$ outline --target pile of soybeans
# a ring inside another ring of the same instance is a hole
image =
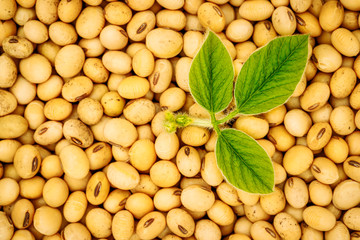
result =
[[[360,240],[360,233],[360,77],[360,0],[124,0],[0,0],[0,240],[89,240],[93,239],[232,240]],[[211,129],[189,126],[170,134],[163,127],[165,110],[185,112],[199,118],[208,118],[207,112],[194,101],[189,90],[189,71],[192,60],[202,43],[207,28],[217,33],[229,51],[237,74],[250,54],[277,36],[300,34],[310,34],[308,62],[305,72],[294,93],[287,103],[261,115],[237,117],[229,126],[246,132],[261,144],[273,161],[276,185],[273,193],[266,195],[251,194],[235,189],[226,181],[217,167],[214,151],[217,136]]]

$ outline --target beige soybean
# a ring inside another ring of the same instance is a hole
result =
[[[308,112],[312,112],[317,110],[319,109],[326,104],[330,96],[330,89],[328,85],[324,83],[318,82],[314,82],[307,87],[303,94],[300,98],[300,102],[302,109]]]
[[[126,210],[121,210],[116,213],[113,217],[112,222],[112,234],[114,238],[114,239],[118,240],[123,239],[130,239],[133,233],[134,233],[135,225],[134,218],[130,212]]]
[[[307,113],[300,109],[294,109],[287,112],[284,119],[284,125],[287,131],[292,135],[297,137],[301,137],[305,135],[311,127],[312,123],[310,116]]]
[[[350,104],[352,108],[357,110],[360,109],[360,100],[359,102],[360,96],[360,85],[358,84],[357,84],[354,89],[350,96]]]
[[[157,156],[161,159],[171,159],[176,156],[177,153],[179,149],[179,141],[178,137],[175,133],[161,132],[157,137],[155,141],[155,151]]]
[[[132,16],[132,12],[129,6],[126,4],[122,2],[109,2],[104,8],[104,14],[105,18],[109,23],[117,25],[123,25],[129,22]]]
[[[13,85],[9,90],[15,97],[17,101],[18,104],[25,105],[29,104],[29,103],[35,99],[36,93],[36,85],[33,83],[27,80],[23,77],[19,75],[16,81]]]
[[[103,111],[104,114],[111,117],[116,117],[120,115],[123,111],[125,104],[125,99],[121,97],[117,91],[111,91],[107,92],[102,96],[100,101]]]
[[[244,42],[248,40],[251,36],[253,33],[253,29],[254,31],[253,25],[248,21],[244,19],[237,19],[235,20],[230,22],[230,23],[226,29],[226,34],[227,38],[233,42]]]
[[[215,154],[214,152],[209,152],[207,153],[206,153],[202,162],[201,171],[201,176],[205,181],[207,183],[211,186],[217,186],[222,182],[224,178],[221,172],[217,166]]]
[[[254,29],[253,37],[253,41],[257,47],[262,47],[277,36],[277,34],[271,22],[266,20],[265,21],[261,21],[255,24]],[[264,1],[256,1],[259,2],[266,2]],[[253,1],[252,1],[250,2],[255,2]]]
[[[150,85],[147,79],[141,77],[135,76],[129,76],[121,81],[117,89],[121,97],[128,99],[133,99],[142,97],[146,95],[150,88]]]
[[[300,208],[305,207],[308,202],[309,198],[308,188],[305,182],[305,181],[298,177],[290,177],[286,182],[284,186],[284,193],[287,201],[289,205],[296,208]]]
[[[153,55],[150,50],[149,50],[145,48],[136,52],[134,56],[133,57],[132,62],[133,70],[136,74],[137,75],[141,77],[147,77],[153,72],[155,64],[155,60]]]
[[[2,29],[0,36],[0,46],[2,46],[2,41],[7,37],[12,35],[16,35],[17,27],[16,29],[16,24],[13,20],[9,19],[10,20],[3,20],[0,25],[1,31]],[[20,6],[19,7],[20,9]]]
[[[119,26],[115,25],[106,25],[101,31],[99,37],[101,43],[106,49],[113,50],[120,50],[122,49],[127,45],[128,41],[128,36],[125,30]]]
[[[50,78],[52,69],[49,60],[43,56],[39,54],[32,54],[32,55],[26,58],[22,59],[21,60],[19,64],[19,70],[23,77],[30,82],[38,84],[38,83],[42,83],[49,79]]]
[[[260,197],[260,204],[262,208],[267,214],[271,215],[275,215],[282,211],[285,208],[286,202],[285,196],[283,192],[280,188],[276,187],[275,187],[273,192],[269,194],[261,196]]]
[[[339,183],[335,188],[333,194],[332,202],[337,209],[342,210],[347,210],[351,208],[355,207],[359,204],[360,200],[360,194],[358,190],[360,189],[360,183],[357,182],[350,179],[348,179]]]
[[[33,43],[38,44],[39,44],[43,43],[47,41],[49,37],[48,30],[47,26],[45,24],[38,20],[28,20],[23,27],[25,37]]]
[[[313,50],[313,54],[312,59],[316,66],[319,70],[326,73],[330,73],[335,71],[341,66],[342,62],[342,58],[340,53],[332,46],[328,44],[321,44],[316,46]]]
[[[58,155],[49,155],[43,159],[41,164],[40,171],[41,174],[44,178],[49,179],[53,177],[61,177],[63,174],[64,173],[61,165],[61,161]]]
[[[182,57],[176,62],[175,69],[175,78],[176,82],[180,88],[186,92],[190,92],[189,81],[189,75],[192,59],[193,58],[186,57]]]
[[[155,145],[153,142],[148,139],[140,139],[136,141],[135,141],[133,145],[131,147],[129,151],[130,161],[131,165],[135,167],[137,170],[141,171],[145,171],[149,170],[156,160],[157,155],[156,157]]]
[[[104,142],[97,142],[95,143],[85,150],[85,152],[89,160],[90,168],[90,170],[95,170],[100,169],[106,166],[111,161],[113,156],[112,154],[112,150],[110,145]]]
[[[194,148],[190,146],[184,146],[177,152],[176,157],[176,164],[179,171],[183,176],[188,177],[193,177],[200,172],[201,166],[201,161],[200,156],[197,150]]]
[[[45,183],[43,190],[43,196],[44,200],[48,206],[56,208],[62,206],[66,201],[69,194],[69,189],[66,183],[62,178],[55,177],[50,179]]]
[[[274,218],[273,224],[276,231],[282,239],[286,239],[293,240],[300,239],[301,235],[301,230],[300,226],[297,222],[296,219],[289,214],[284,212],[277,214]]]
[[[340,26],[344,18],[344,8],[342,4],[338,1],[327,1],[322,7],[319,16],[319,22],[321,26],[321,27],[324,31],[331,32]]]
[[[306,208],[305,209],[303,213],[304,220],[306,224],[315,229],[321,231],[328,231],[332,229],[335,225],[336,223],[336,219],[334,215],[327,209],[319,206],[310,206]]]
[[[140,99],[135,99],[128,102],[125,106],[123,110],[124,117],[131,122],[136,125],[141,125],[149,123],[153,118],[155,115],[155,111],[156,111],[154,103],[150,100],[145,98],[138,98]]]
[[[359,150],[358,143],[360,139],[360,133],[359,131],[355,131],[353,132],[345,138],[346,142],[348,146],[349,151],[349,155],[359,155]]]
[[[332,32],[331,37],[331,42],[332,44],[342,55],[350,57],[356,56],[359,53],[360,49],[360,45],[359,41],[352,32],[345,28],[338,28]]]
[[[171,10],[178,9],[179,9],[183,7],[185,3],[185,1],[183,0],[157,0],[156,2],[161,6],[167,9],[173,9]]]
[[[47,102],[46,103],[44,107],[44,114],[47,119],[57,121],[61,121],[67,118],[71,114],[72,110],[72,104],[62,98],[54,98]]]
[[[130,195],[127,199],[125,205],[125,209],[129,211],[136,219],[140,219],[148,213],[154,210],[154,204],[152,198],[147,195],[147,194],[139,192]]]
[[[183,45],[183,39],[181,34],[175,31],[170,29],[161,28],[157,28],[152,30],[146,35],[146,47],[153,53],[155,57],[162,58],[170,58],[175,56],[181,52]]]
[[[19,181],[20,191],[20,196],[21,196],[28,199],[36,199],[41,197],[43,192],[43,188],[45,183],[45,181],[42,177],[38,176],[35,176],[35,177],[28,179],[23,179]]]
[[[191,211],[205,211],[209,210],[214,203],[215,201],[215,196],[211,189],[206,187],[195,184],[187,187],[182,190],[181,195],[181,202],[183,206]]]
[[[209,139],[210,137],[210,133],[207,129],[194,126],[188,126],[184,128],[181,133],[181,140],[186,144],[192,146],[201,146],[205,144]]]
[[[160,187],[171,187],[178,183],[181,177],[181,175],[175,164],[173,162],[166,160],[158,160],[160,161],[155,162],[150,169],[150,177],[154,184]]]
[[[283,122],[285,115],[287,111],[285,105],[281,105],[263,114],[264,118],[268,121],[270,127],[273,127],[279,125]]]
[[[61,77],[66,78],[70,78],[76,76],[81,70],[85,61],[85,54],[81,47],[72,43],[61,48],[57,54],[55,58],[55,69],[56,71]]]
[[[77,18],[81,11],[82,7],[82,2],[79,0],[74,0],[70,1],[64,0],[60,0],[57,11],[59,19],[63,22],[69,23],[74,21]]]
[[[296,15],[297,29],[300,33],[304,34],[308,34],[312,37],[318,37],[321,35],[322,31],[321,27],[317,18],[311,13],[306,11],[306,12],[301,13],[297,13]]]
[[[71,177],[77,179],[81,179],[85,177],[89,172],[89,161],[87,157],[85,152],[80,147],[73,145],[67,145],[69,146],[64,147],[59,156],[60,157],[64,172]]]
[[[290,0],[290,5],[293,10],[298,13],[304,12],[309,9],[312,3],[312,1],[310,0],[305,1],[295,0]]]
[[[64,84],[62,78],[56,75],[51,75],[49,78],[49,79],[42,83],[38,84],[36,89],[37,93],[38,98],[44,101],[47,101],[60,95],[63,84]]]
[[[33,234],[32,235],[31,231],[23,229],[19,229],[21,230],[16,230],[14,233],[14,234],[11,239],[14,240],[19,240],[24,239],[35,240],[35,238]]]
[[[62,216],[60,210],[47,206],[41,206],[35,210],[34,218],[33,220],[33,224],[36,230],[40,233],[46,235],[52,235],[58,232],[60,229],[62,221]]]
[[[12,18],[15,14],[17,9],[17,5],[15,0],[11,0],[9,1],[1,1],[0,3],[2,8],[0,12],[0,19],[3,20],[8,20]]]
[[[103,109],[100,102],[97,100],[90,98],[83,98],[79,103],[77,108],[77,112],[80,120],[84,123],[88,125],[93,125],[97,123],[101,120],[101,118],[103,115]]]
[[[70,223],[79,221],[84,215],[88,204],[86,196],[84,192],[80,191],[75,191],[70,194],[63,207],[63,215],[66,220],[66,221],[70,222]]]
[[[335,71],[330,80],[330,86],[331,94],[335,97],[339,98],[343,98],[349,96],[354,88],[356,84],[356,76],[355,72],[352,68],[348,67],[340,67],[339,69]]]
[[[292,147],[295,143],[295,137],[290,134],[286,129],[284,125],[280,125],[269,129],[269,131],[267,135],[268,139],[274,144],[276,149],[280,151],[286,151]]]
[[[322,240],[324,238],[323,233],[324,232],[315,229],[311,227],[304,222],[302,222],[301,225],[302,234],[302,238],[305,240]]]
[[[141,174],[140,177],[140,181],[138,185],[133,189],[132,188],[132,192],[142,192],[152,197],[153,197],[160,188],[152,181],[150,176],[146,174]]]
[[[334,162],[333,163],[330,159],[323,157],[318,157],[314,159],[314,160],[311,167],[311,171],[316,179],[322,183],[327,184],[331,184],[338,180],[339,176],[338,170]]]
[[[329,103],[326,103],[325,105],[317,110],[313,111],[315,112],[310,112],[310,115],[312,119],[313,123],[324,122],[329,122],[331,112],[333,108],[332,107]]]
[[[319,150],[326,146],[328,142],[329,142],[332,135],[332,129],[329,123],[325,122],[318,122],[313,125],[308,132],[306,139],[307,145],[311,150]]]
[[[49,25],[57,20],[58,16],[57,12],[57,8],[59,3],[59,0],[49,0],[51,1],[43,0],[39,0],[41,1],[36,1],[35,8],[36,14],[38,19],[45,24]]]
[[[196,222],[194,235],[196,239],[201,240],[220,240],[221,238],[221,231],[218,225],[213,222],[213,221],[206,219],[202,219],[197,222]]]
[[[269,219],[270,217],[270,215],[265,212],[261,207],[260,203],[258,201],[256,204],[252,205],[244,205],[244,211],[245,215],[248,219],[249,220],[254,223],[254,222],[263,220],[265,221]]]
[[[3,40],[2,45],[4,52],[8,54],[10,56],[16,58],[20,58],[20,59],[28,57],[33,53],[34,48],[31,42],[25,38],[20,37],[16,36],[9,36]]]
[[[78,42],[78,45],[83,48],[84,52],[86,57],[97,57],[104,53],[105,49],[102,45],[98,37],[97,38],[87,39],[84,38],[82,39]]]
[[[252,1],[248,2],[247,1],[240,5],[239,12],[239,14],[241,17],[250,21],[261,21],[266,19],[270,17],[274,11],[274,7],[270,2],[266,2],[257,0],[256,1]]]
[[[173,208],[175,209],[170,210],[167,215],[166,218],[167,225],[172,232],[178,236],[183,237],[183,238],[192,236],[195,230],[195,224],[194,220],[190,214],[186,211],[182,209],[178,208]]]
[[[330,204],[332,199],[332,190],[330,186],[326,184],[320,182],[316,180],[314,181],[312,181],[309,185],[309,194],[311,202],[318,206],[326,206]]]
[[[1,72],[0,77],[0,87],[3,88],[8,88],[12,86],[15,82],[17,78],[17,75],[18,71],[14,61],[13,61],[11,57],[4,53],[0,55],[0,68]]]
[[[138,137],[139,135],[138,139],[148,139],[153,142],[155,141],[155,137],[151,129],[151,125],[149,124],[145,124],[143,125],[137,126]]]
[[[153,4],[154,4],[155,0],[143,0],[139,1],[133,0],[129,0],[126,2],[128,6],[132,9],[136,11],[141,11],[149,9]]]
[[[71,224],[67,224],[61,232],[61,236],[65,239],[73,240],[78,239],[90,240],[91,239],[91,235],[88,229],[81,223],[69,223]]]
[[[63,126],[61,122],[53,121],[47,121],[43,123],[36,129],[36,130],[33,137],[35,142],[41,145],[55,144],[56,143],[63,137]]]
[[[91,204],[95,205],[99,205],[103,203],[106,199],[109,193],[110,189],[110,184],[107,178],[105,173],[101,171],[98,171],[91,176],[87,184],[86,191],[86,195],[87,199]]]
[[[209,2],[204,2],[206,3],[202,3],[198,9],[197,14],[197,16],[202,26],[210,28],[212,31],[217,32],[221,32],[225,27],[226,22],[225,19],[224,13],[219,6],[213,3]]]
[[[16,140],[12,139],[6,139],[0,141],[0,161],[3,163],[12,163],[13,161],[14,156],[17,150],[22,144]]]
[[[279,6],[273,11],[271,19],[272,19],[273,26],[276,32],[281,35],[290,35],[294,33],[296,29],[296,19],[295,15],[291,9],[285,6]]]
[[[128,147],[130,146],[135,142],[138,137],[138,135],[135,127],[132,123],[127,120],[119,118],[114,118],[110,119],[106,122],[103,130],[106,141],[113,145],[117,146],[118,145],[124,147]],[[127,137],[125,138],[122,136],[126,135]]]
[[[288,204],[287,204],[284,210],[284,212],[288,213],[289,214],[295,218],[298,223],[301,223],[303,220],[303,215],[302,217],[303,211],[305,208],[306,207],[300,208],[295,208]]]
[[[145,10],[147,11],[142,11],[135,13],[127,25],[126,31],[130,39],[134,41],[142,41],[146,38],[148,33],[155,27],[156,19],[155,14],[150,10]]]
[[[184,106],[186,99],[186,95],[184,91],[180,88],[176,87],[171,87],[166,90],[161,94],[159,102],[160,102],[160,106],[164,109],[170,110],[170,111],[174,112],[179,110]]]
[[[186,17],[184,13],[182,11],[178,10],[174,10],[164,9],[165,10],[160,10],[156,15],[156,23],[158,27],[164,28],[168,28],[176,31],[180,31],[185,27],[186,23]]]
[[[236,218],[235,219],[235,215],[231,207],[222,201],[220,200],[215,200],[214,204],[213,204],[209,210],[207,210],[207,215],[212,221],[221,226],[225,226],[230,224],[234,222]]]
[[[273,161],[272,164],[273,164],[275,179],[274,178],[275,184],[276,185],[282,183],[286,180],[287,176],[287,173],[285,169],[282,165],[278,163]]]
[[[172,210],[170,209],[176,208],[181,206],[181,202],[180,198],[182,190],[178,188],[174,187],[169,187],[171,188],[163,188],[156,192],[153,198],[154,207],[160,211],[166,212]]]
[[[240,116],[235,122],[233,126],[233,127],[246,133],[255,139],[259,139],[265,137],[267,134],[269,130],[269,125],[267,121],[258,117],[252,116]]]
[[[49,36],[52,41],[56,44],[62,46],[75,43],[77,39],[77,34],[74,27],[70,24],[59,21],[52,23],[49,27]]]
[[[325,238],[330,240],[341,239],[348,239],[350,240],[350,233],[348,229],[345,224],[340,221],[337,221],[334,227],[334,228],[329,231],[325,232]]]
[[[17,150],[14,157],[14,166],[19,176],[25,179],[31,178],[36,175],[40,168],[41,162],[41,157],[39,151],[32,145],[24,145],[17,149]]]
[[[343,221],[346,226],[350,229],[352,230],[359,231],[360,229],[360,209],[359,207],[355,207],[346,211],[344,215],[343,216]]]
[[[93,143],[94,139],[93,135],[89,127],[79,120],[77,119],[68,119],[70,120],[66,120],[63,126],[63,134],[66,139],[70,142],[80,147],[85,148],[89,147]]]
[[[330,116],[330,122],[331,126],[335,133],[339,134],[340,135],[347,135],[353,132],[356,128],[354,120],[354,113],[352,109],[350,107],[346,106],[341,106],[334,108]]]
[[[15,180],[11,178],[3,177],[4,178],[0,179],[0,187],[1,185],[0,192],[0,205],[4,206],[12,203],[16,200],[19,195],[20,189],[19,185]]]
[[[183,50],[186,56],[192,58],[196,55],[197,52],[200,47],[203,40],[203,34],[197,31],[187,31],[183,36],[184,41]]]
[[[0,115],[1,117],[11,113],[16,109],[17,105],[17,100],[15,96],[10,92],[0,89]]]
[[[108,80],[109,74],[108,70],[106,69],[101,60],[102,59],[94,58],[87,58],[84,63],[83,67],[83,71],[86,76],[90,78],[93,82],[98,83],[104,83]]]
[[[172,78],[173,72],[173,68],[169,60],[165,59],[157,59],[155,62],[154,70],[148,79],[150,84],[150,90],[155,93],[160,93],[166,90],[170,84]]]
[[[341,163],[345,161],[349,153],[349,147],[345,140],[337,136],[333,136],[328,143],[324,148],[324,152],[326,156],[334,162],[337,163]]]
[[[100,33],[103,28],[105,23],[105,19],[104,15],[103,10],[101,7],[97,6],[88,6],[82,10],[76,21],[75,27],[78,35],[83,38],[87,39],[91,39],[97,37]]]
[[[85,218],[86,226],[89,231],[90,231],[91,235],[97,238],[106,238],[110,236],[111,234],[112,219],[112,215],[110,213],[103,209],[98,207],[95,207],[88,212]]]
[[[276,231],[271,223],[264,221],[256,221],[255,223],[251,225],[250,231],[251,237],[255,240],[261,240],[259,239],[266,240],[279,240],[280,238]],[[239,238],[240,240],[244,238]],[[233,238],[229,238],[229,240],[231,239]],[[248,235],[243,234],[246,236]]]
[[[120,189],[124,190],[128,190],[134,188],[139,183],[140,179],[139,173],[138,172],[134,167],[127,163],[117,161],[119,162],[114,162],[109,164],[107,170],[107,174],[106,174],[109,181],[112,185]]]
[[[166,219],[163,213],[156,211],[154,211],[147,214],[141,218],[136,227],[136,233],[140,239],[153,239],[155,238],[165,229],[166,225]]]

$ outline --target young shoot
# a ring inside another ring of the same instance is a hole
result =
[[[236,188],[252,193],[267,194],[273,192],[274,186],[274,172],[272,163],[270,158],[263,148],[251,137],[241,131],[231,128],[223,128],[222,125],[240,114],[245,115],[255,115],[263,113],[283,104],[290,98],[305,71],[308,55],[308,35],[296,35],[276,38],[263,47],[254,52],[244,64],[234,82],[234,70],[232,60],[225,46],[217,35],[208,29],[204,42],[191,65],[189,77],[190,92],[196,102],[210,113],[210,119],[204,119],[194,118],[184,113],[178,113],[166,112],[164,125],[168,132],[175,132],[177,128],[181,128],[190,125],[212,128],[218,135],[215,149],[217,164],[226,180]],[[231,112],[223,118],[219,119],[216,114],[226,109],[234,97],[235,106]]]

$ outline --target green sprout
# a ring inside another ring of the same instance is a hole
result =
[[[168,132],[174,132],[178,129],[190,125],[205,127],[211,127],[218,135],[215,150],[217,164],[228,183],[239,189],[252,193],[267,194],[274,191],[274,171],[271,159],[263,148],[251,137],[241,131],[231,128],[223,128],[224,124],[239,115],[257,115],[268,111],[283,104],[290,98],[304,73],[308,57],[308,35],[296,35],[276,38],[263,47],[254,52],[243,65],[234,85],[234,70],[232,60],[225,46],[217,35],[208,29],[205,40],[191,65],[189,77],[190,92],[197,103],[208,111],[211,119],[202,119],[194,118],[184,113],[178,113],[166,112],[164,126]],[[235,106],[225,117],[218,119],[217,113],[227,110],[231,100],[235,100]]]

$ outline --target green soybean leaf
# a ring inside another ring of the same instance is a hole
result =
[[[233,90],[234,70],[231,58],[225,46],[216,34],[209,30],[206,39],[193,61],[191,65],[189,79],[190,90],[197,103],[212,113],[216,113],[226,108],[232,99]]]
[[[274,187],[274,172],[271,160],[263,148],[252,138],[243,132],[233,129],[226,129],[221,131],[218,137],[216,145],[216,157],[218,166],[229,183],[238,188],[247,192],[264,194],[271,193]]]
[[[245,114],[259,114],[270,110],[286,102],[293,93],[303,74],[307,63],[308,47],[308,35],[295,35],[293,36],[280,37],[273,40],[265,46],[252,54],[244,64],[237,79],[235,86],[235,101],[239,112]]]

